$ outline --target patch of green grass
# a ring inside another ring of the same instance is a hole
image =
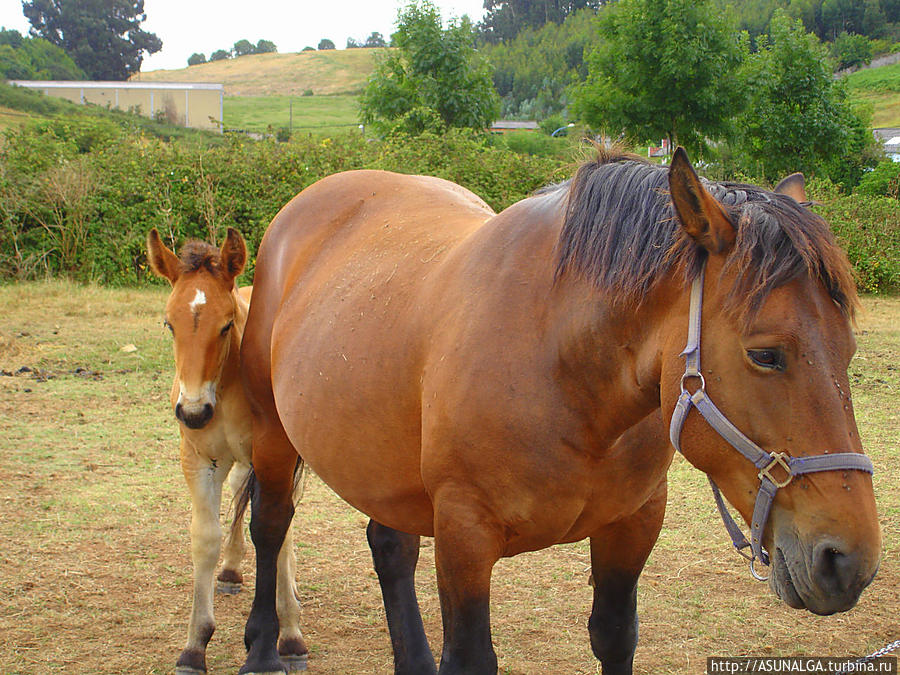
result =
[[[295,134],[314,133],[332,133],[354,127],[358,125],[358,112],[357,97],[352,95],[315,96],[280,96],[226,97],[224,107],[224,120],[226,129],[239,129],[261,133],[274,132],[282,128],[291,128]]]
[[[900,93],[900,63],[880,67],[863,69],[846,76],[845,80],[849,89],[853,91],[875,91]]]

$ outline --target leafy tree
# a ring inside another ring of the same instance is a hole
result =
[[[74,80],[85,79],[85,74],[62,49],[40,38],[24,38],[18,31],[0,29],[0,79],[59,80]]]
[[[310,51],[315,51],[315,48],[311,46],[307,45],[301,51],[305,52]]]
[[[843,82],[833,79],[831,64],[824,48],[815,36],[806,32],[801,22],[790,18],[784,11],[778,10],[771,19],[771,38],[762,38],[759,51],[748,58],[744,66],[743,80],[749,93],[748,105],[743,114],[737,117],[735,126],[737,133],[735,147],[752,173],[774,179],[797,170],[810,174],[823,173],[836,180],[851,184],[857,181],[864,165],[870,140],[866,122],[850,106]]]
[[[364,46],[353,37],[348,37],[346,44],[346,48],[349,49],[360,48]]]
[[[366,40],[363,46],[367,48],[373,48],[386,47],[387,45],[385,40],[383,36],[380,32],[374,31],[376,32],[372,32]]]
[[[242,39],[234,43],[232,50],[234,57],[239,57],[254,54],[254,45],[248,40]]]
[[[130,75],[139,71],[144,53],[153,54],[162,49],[162,41],[154,34],[142,30],[139,25],[146,19],[143,0],[23,0],[23,13],[32,25],[31,35],[42,38],[63,49],[90,78],[101,80],[126,80]]]
[[[333,41],[324,37],[318,44],[318,50],[331,50],[335,49],[335,45]]]
[[[604,4],[607,0],[484,0],[484,6],[486,13],[479,27],[480,36],[485,42],[496,43],[513,39],[525,28],[537,29],[550,22],[561,24],[567,16],[576,11],[587,8],[596,9]]]
[[[865,36],[854,34],[849,34],[843,31],[833,43],[831,47],[831,53],[837,62],[837,69],[843,69],[855,66],[859,66],[870,63],[872,59],[872,48],[869,40]]]
[[[583,58],[584,49],[592,40],[595,33],[596,11],[585,9],[569,15],[562,24],[550,22],[537,29],[525,28],[513,39],[496,45],[488,44],[481,47],[480,51],[493,67],[493,84],[501,97],[503,117],[537,119],[563,111],[568,104],[567,89],[571,85],[586,78],[587,70]]]
[[[588,65],[588,80],[573,90],[574,113],[586,123],[616,136],[623,131],[640,140],[664,138],[701,154],[706,148],[706,139],[723,137],[728,128],[728,120],[741,103],[742,95],[739,85],[733,76],[741,62],[743,51],[740,38],[724,14],[708,0],[621,0],[601,14],[599,42],[586,58]]]
[[[484,129],[492,123],[499,111],[499,99],[492,85],[489,66],[474,48],[474,30],[468,18],[450,20],[444,29],[439,10],[427,0],[410,4],[399,12],[397,32],[391,37],[396,49],[383,58],[370,78],[360,100],[361,120],[382,132],[403,132],[417,134],[427,130],[439,131],[449,127]]]
[[[200,65],[207,62],[205,54],[201,53],[193,53],[188,59],[188,66]]]
[[[231,53],[225,50],[219,49],[212,53],[210,57],[210,62],[225,60],[231,58]]]
[[[268,40],[260,39],[257,44],[255,48],[254,53],[258,54],[269,53],[277,53],[277,47],[274,42]]]

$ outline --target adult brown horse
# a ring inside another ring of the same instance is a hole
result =
[[[259,249],[253,299],[242,349],[242,369],[253,416],[252,537],[257,550],[257,590],[244,638],[249,652],[242,673],[281,670],[275,649],[274,564],[293,510],[290,496],[298,453],[338,494],[371,518],[368,536],[382,589],[398,674],[435,672],[413,589],[420,535],[433,536],[444,631],[440,674],[494,673],[498,667],[490,636],[489,597],[492,568],[499,558],[589,537],[595,588],[588,633],[604,673],[630,673],[637,637],[636,582],[662,525],[672,448],[665,436],[669,422],[687,460],[710,476],[753,528],[755,563],[771,552],[771,584],[788,605],[824,614],[850,609],[877,570],[881,544],[868,460],[864,457],[852,414],[846,370],[855,346],[850,324],[856,301],[850,268],[823,221],[793,197],[749,186],[701,182],[680,148],[668,170],[612,151],[580,167],[574,179],[494,214],[476,195],[443,180],[373,171],[348,172],[327,178],[303,191],[276,215]],[[703,370],[698,367],[701,326]]]
[[[187,642],[177,661],[176,672],[181,675],[206,672],[205,652],[215,628],[213,609],[213,579],[222,540],[220,513],[222,487],[227,477],[233,493],[239,494],[250,469],[251,428],[249,411],[240,376],[240,347],[252,288],[236,289],[235,279],[243,270],[247,255],[244,240],[236,230],[229,228],[221,249],[204,242],[188,241],[182,248],[180,257],[166,247],[156,229],[151,230],[147,239],[148,260],[155,274],[168,279],[173,287],[166,304],[164,323],[173,335],[175,374],[170,400],[180,429],[180,455],[182,470],[190,492],[192,512],[190,532],[193,569],[193,595]],[[282,618],[283,640],[295,640],[293,665],[298,669],[305,665],[305,650],[299,628],[298,613],[284,608],[296,606],[293,551],[288,535],[279,564],[279,605]],[[243,580],[240,568],[244,550],[242,512],[238,510],[225,542],[223,562],[216,587],[222,593],[238,593]]]

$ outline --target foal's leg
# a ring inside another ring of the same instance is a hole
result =
[[[296,557],[293,545],[292,525],[289,523],[277,561],[276,608],[280,628],[278,646],[278,654],[290,673],[307,669],[308,651],[303,639],[299,621],[300,617],[299,595],[296,588]],[[291,502],[297,502],[293,497]]]
[[[283,672],[285,668],[281,658],[296,669],[304,667],[308,652],[299,629],[299,606],[296,599],[282,607],[281,643],[276,646],[280,623],[276,612],[278,559],[285,555],[291,556],[290,545],[286,553],[281,553],[294,513],[293,496],[294,474],[298,459],[297,453],[288,440],[276,417],[269,417],[274,423],[254,418],[253,444],[254,448],[253,461],[256,482],[252,493],[250,530],[257,556],[257,571],[256,588],[252,607],[245,630],[245,644],[248,651],[247,660],[239,673],[270,673]],[[290,588],[293,597],[292,578]]]
[[[216,589],[219,593],[230,594],[237,594],[241,589],[243,578],[240,569],[245,550],[243,530],[243,513],[235,515],[236,521],[227,532],[224,546],[222,567],[217,577],[217,584]],[[242,462],[236,462],[228,475],[228,482],[233,495],[237,496],[243,487],[250,469],[249,465]]]
[[[435,662],[427,641],[415,592],[414,576],[419,553],[420,537],[398,531],[370,520],[367,530],[367,537],[372,553],[374,565],[381,586],[394,655],[395,675],[425,675],[429,673],[436,673]]]
[[[213,576],[218,559],[222,534],[220,522],[220,511],[222,486],[230,467],[230,462],[220,462],[216,464],[185,446],[182,440],[182,467],[191,496],[192,514],[190,531],[193,568],[193,587],[192,608],[189,622],[187,643],[177,661],[176,672],[180,675],[191,673],[201,673],[206,671],[205,655],[206,647],[215,629],[213,610]]]
[[[491,575],[493,567],[502,555],[503,542],[501,529],[490,526],[493,521],[490,513],[480,507],[477,497],[460,490],[441,489],[434,497],[435,517],[435,555],[443,624],[443,647],[439,671],[440,675],[495,675],[497,671],[497,659],[492,645],[489,612]]]
[[[606,527],[590,538],[594,594],[593,607],[588,625],[593,653],[601,661],[603,675],[631,675],[638,636],[638,619],[636,609],[637,581],[661,529],[666,504],[666,484],[664,480],[657,491],[644,506],[631,516]]]

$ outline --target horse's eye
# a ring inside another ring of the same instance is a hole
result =
[[[221,336],[225,336],[233,326],[233,321],[229,321],[222,329],[221,332]]]
[[[746,351],[748,358],[757,366],[762,368],[781,371],[785,369],[785,358],[783,353],[777,349],[751,349]]]
[[[170,332],[174,334],[174,330],[172,326],[168,321],[169,320],[165,320],[164,319],[163,324]]]

